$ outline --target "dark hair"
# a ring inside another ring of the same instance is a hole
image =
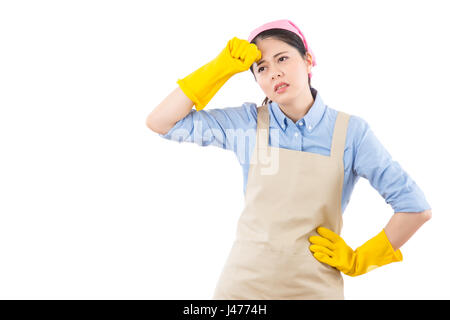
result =
[[[306,59],[306,50],[303,42],[301,38],[296,34],[288,30],[275,28],[276,29],[271,29],[261,32],[250,42],[255,44],[258,39],[262,40],[270,37],[284,42],[288,44],[297,49],[303,59]],[[262,103],[263,105],[268,102],[272,102],[267,96]],[[253,65],[249,69],[257,80],[253,70]],[[312,78],[308,78],[308,83],[311,90],[311,79]]]

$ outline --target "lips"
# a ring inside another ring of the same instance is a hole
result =
[[[279,87],[283,85],[287,85],[288,87],[288,84],[284,82],[279,82],[281,83],[276,84],[274,88],[274,91],[277,91]]]

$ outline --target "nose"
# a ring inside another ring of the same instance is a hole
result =
[[[282,72],[279,70],[275,68],[274,67],[274,71],[272,75],[272,79],[276,78],[282,75]]]

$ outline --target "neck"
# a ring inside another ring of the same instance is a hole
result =
[[[287,104],[279,105],[279,106],[283,113],[295,123],[300,119],[302,119],[308,112],[314,103],[314,98],[309,87],[307,90],[303,90],[293,101]]]

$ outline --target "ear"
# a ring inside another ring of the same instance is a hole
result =
[[[308,73],[311,72],[313,62],[311,61],[313,61],[312,56],[309,52],[306,52],[306,60],[308,71]]]

